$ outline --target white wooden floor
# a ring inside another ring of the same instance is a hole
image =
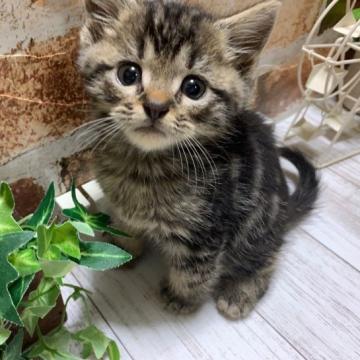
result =
[[[164,311],[158,298],[158,283],[162,275],[163,268],[161,258],[155,253],[148,254],[134,270],[119,270],[99,273],[78,269],[69,277],[71,281],[92,291],[92,313],[94,321],[111,337],[117,341],[122,351],[122,359],[151,360],[190,360],[194,359],[249,360],[281,359],[286,360],[298,359],[319,360],[360,360],[360,157],[348,160],[321,171],[322,187],[318,208],[308,220],[287,236],[287,244],[283,249],[281,260],[271,289],[252,315],[245,321],[234,322],[226,320],[217,313],[214,302],[209,300],[200,311],[190,316],[173,316]],[[69,326],[79,325],[83,321],[79,305],[74,306],[69,317]]]

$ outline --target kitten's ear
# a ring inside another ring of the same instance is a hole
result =
[[[118,20],[121,12],[127,9],[133,9],[137,5],[139,5],[139,0],[84,0],[87,17],[86,22],[81,34],[81,42],[83,46],[90,45],[98,41],[102,38],[105,28],[110,28],[114,21]]]
[[[119,9],[119,4],[123,1],[107,0],[85,0],[85,8],[89,17],[96,20],[106,21],[117,16]]]
[[[117,17],[119,9],[117,5],[114,0],[84,0],[85,4],[86,16],[86,20],[85,24],[82,29],[80,36],[81,43],[82,47],[86,47],[91,45],[97,42],[102,39],[104,32],[104,28],[109,25]]]
[[[228,55],[231,60],[242,73],[248,72],[253,66],[266,43],[273,27],[279,7],[282,4],[276,0],[270,0],[256,6],[239,14],[234,15],[228,18],[217,20],[215,25],[224,33],[227,43],[228,51]]]

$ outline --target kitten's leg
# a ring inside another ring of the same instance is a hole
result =
[[[213,287],[216,282],[216,255],[211,254],[206,256],[196,255],[192,255],[184,259],[173,261],[170,268],[168,279],[163,282],[161,292],[162,297],[165,302],[166,308],[172,312],[184,314],[190,313],[198,308],[206,296],[212,292]]]
[[[245,318],[248,316],[265,293],[268,288],[271,276],[273,272],[273,266],[268,266],[246,277],[237,278],[225,277],[220,280],[215,295],[219,312],[228,318],[235,320]]]

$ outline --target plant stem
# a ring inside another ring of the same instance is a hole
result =
[[[32,217],[33,214],[30,214],[26,216],[19,220],[18,223],[20,226]]]
[[[51,348],[47,345],[45,340],[44,339],[43,334],[41,332],[39,325],[36,326],[36,331],[39,341],[44,348],[46,350],[52,353],[55,352],[56,352],[56,350]]]
[[[72,289],[82,291],[90,295],[92,294],[92,292],[84,288],[77,286],[67,283],[63,283],[62,286],[72,288]]]

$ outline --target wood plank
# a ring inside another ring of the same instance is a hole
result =
[[[259,306],[258,312],[278,330],[294,346],[308,359],[318,360],[322,359],[331,360],[358,360],[360,356],[360,274],[315,240],[300,229],[291,233],[289,237],[290,244],[284,251],[279,269],[270,293]]]
[[[329,168],[327,169],[333,172],[357,186],[360,187],[360,156],[355,156],[351,158],[335,164]]]
[[[320,197],[316,209],[313,213],[301,226],[304,230],[360,271],[360,188],[328,169],[321,172],[321,188]]]
[[[66,328],[72,331],[79,330],[86,327],[88,323],[87,320],[87,310],[84,304],[81,300],[76,301],[71,301],[67,309],[67,320],[65,324]],[[118,344],[121,354],[122,360],[128,360],[132,359],[130,355],[126,350],[122,343],[118,340],[117,336],[109,326],[104,319],[102,315],[90,300],[88,309],[90,318],[92,323],[102,331],[103,331],[105,335],[114,340]],[[64,282],[78,286],[81,286],[73,274],[68,274],[64,280]],[[65,301],[72,292],[72,289],[66,287],[62,287],[62,294],[63,298]],[[77,354],[81,354],[81,349],[76,347],[72,351]]]
[[[132,271],[120,270],[103,273],[93,273],[80,268],[75,271],[76,278],[86,287],[92,289],[94,301],[102,311],[119,337],[124,343],[134,359],[157,359],[161,360],[206,359],[243,360],[304,359],[301,355],[290,345],[261,317],[255,313],[249,320],[241,322],[234,322],[228,321],[218,314],[215,308],[215,304],[210,300],[199,312],[190,316],[174,316],[164,311],[157,295],[158,283],[162,276],[163,267],[157,256],[153,254],[148,256]]]

